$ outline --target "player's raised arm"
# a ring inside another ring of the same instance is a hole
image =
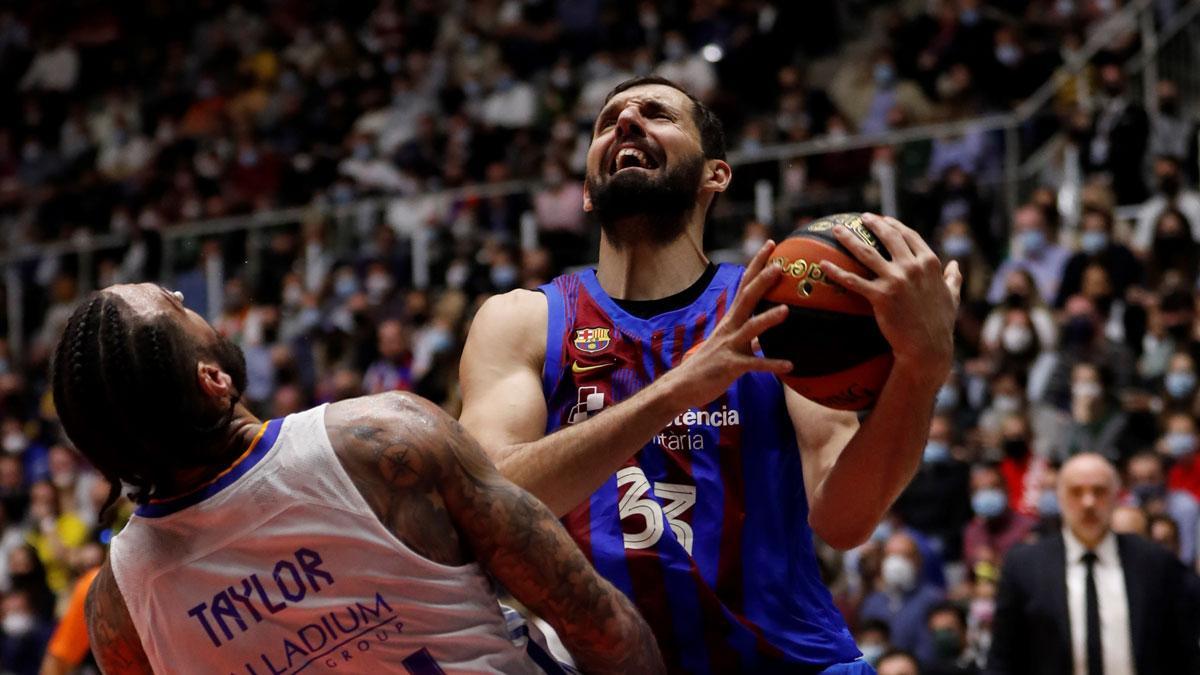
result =
[[[918,234],[894,219],[864,213],[863,221],[888,248],[891,261],[838,226],[834,236],[876,275],[869,281],[827,262],[822,266],[832,280],[864,296],[871,303],[881,331],[892,347],[896,361],[872,412],[859,427],[851,413],[834,413],[787,391],[787,404],[804,458],[804,476],[810,504],[809,520],[815,532],[836,548],[849,548],[864,542],[918,469],[932,414],[935,394],[947,376],[953,359],[953,332],[961,277],[955,262],[945,268]]]
[[[153,675],[153,671],[143,650],[142,645],[109,564],[105,562],[88,593],[85,609],[92,651],[102,672],[108,675]]]
[[[622,464],[683,410],[707,404],[723,393],[735,379],[750,371],[787,372],[790,362],[759,358],[751,350],[751,340],[786,317],[786,308],[780,307],[755,316],[751,313],[764,292],[774,283],[780,268],[766,264],[774,245],[768,241],[750,263],[730,310],[695,354],[627,400],[586,421],[543,437],[546,426],[546,405],[541,386],[541,369],[545,353],[547,302],[539,293],[520,292],[494,297],[484,304],[473,322],[459,370],[463,396],[462,424],[481,444],[504,476],[534,494],[558,516],[568,513],[609,478]]]
[[[361,442],[351,451],[359,456],[351,461],[371,464],[378,472],[380,489],[423,495],[428,508],[448,513],[463,541],[482,565],[505,586],[514,597],[552,625],[580,668],[589,673],[657,673],[663,670],[659,649],[649,628],[632,603],[594,570],[588,561],[550,511],[540,501],[500,476],[476,443],[457,422],[428,402],[413,396],[392,394],[379,397],[373,419],[356,419],[353,433]]]

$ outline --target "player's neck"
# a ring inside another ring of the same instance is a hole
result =
[[[186,494],[203,486],[230,468],[244,455],[256,438],[263,423],[242,404],[238,403],[235,407],[233,418],[226,427],[226,432],[209,449],[208,456],[212,458],[210,464],[198,468],[178,471],[171,479],[170,483],[163,491],[162,497],[167,498]]]
[[[602,234],[600,246],[597,276],[601,286],[610,297],[625,300],[654,300],[670,296],[685,290],[701,276],[709,262],[703,251],[700,234],[689,227],[682,235],[666,245],[637,244],[616,249]]]

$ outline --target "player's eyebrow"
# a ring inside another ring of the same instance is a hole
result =
[[[617,110],[631,102],[640,108],[642,115],[651,115],[661,112],[666,113],[676,120],[680,113],[676,107],[667,102],[657,98],[647,98],[633,97],[625,100],[613,99],[603,108],[597,118],[594,131],[598,131],[617,114]]]

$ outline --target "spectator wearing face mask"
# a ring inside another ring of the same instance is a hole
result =
[[[1019,370],[1027,373],[1042,353],[1045,345],[1037,334],[1030,311],[1023,307],[1006,307],[992,315],[1000,315],[998,339],[994,343],[984,338],[984,348],[990,351],[998,370]]]
[[[1037,524],[1036,519],[1011,509],[1005,484],[999,469],[992,465],[981,464],[974,467],[971,472],[971,507],[975,516],[966,526],[963,537],[964,562],[971,568],[981,561],[998,562],[1012,546],[1027,538]]]
[[[377,346],[379,358],[368,367],[363,377],[363,385],[367,393],[373,394],[389,391],[410,391],[413,385],[412,368],[412,353],[407,326],[398,319],[390,319],[382,322],[377,330]]]
[[[964,219],[952,219],[941,228],[939,250],[943,259],[957,261],[964,280],[961,291],[963,303],[974,303],[984,300],[991,279],[992,271],[987,259],[973,235],[969,224]]]
[[[969,466],[953,455],[954,425],[950,416],[938,413],[931,419],[929,436],[920,468],[893,507],[895,511],[908,526],[920,531],[934,541],[947,560],[958,560],[961,550],[963,528],[971,516],[969,501]]]
[[[1200,253],[1197,242],[1192,231],[1192,224],[1184,212],[1174,207],[1163,210],[1156,218],[1153,229],[1153,238],[1149,248],[1144,254],[1147,258],[1147,282],[1153,287],[1161,287],[1170,285],[1191,289],[1197,277],[1197,272],[1200,267]]]
[[[996,437],[1000,432],[1004,420],[1011,415],[1027,411],[1028,405],[1025,394],[1026,386],[1026,375],[1024,371],[1011,369],[998,371],[992,378],[990,385],[990,401],[980,413],[977,425],[981,433],[986,437]]]
[[[1078,241],[1079,250],[1067,262],[1054,306],[1060,308],[1064,306],[1068,298],[1082,291],[1085,268],[1098,262],[1107,271],[1112,287],[1112,294],[1116,297],[1123,297],[1130,286],[1143,281],[1144,273],[1142,265],[1131,250],[1113,236],[1113,215],[1110,210],[1093,207],[1085,207],[1080,221]]]
[[[860,620],[877,619],[887,622],[890,628],[892,645],[922,655],[932,655],[932,642],[924,620],[930,608],[943,598],[942,590],[927,582],[921,583],[919,572],[923,564],[916,543],[907,533],[898,532],[889,537],[884,547],[884,555],[881,571],[881,588],[865,597],[859,613]]]
[[[1025,269],[1032,275],[1041,298],[1055,299],[1067,262],[1071,255],[1069,250],[1053,242],[1043,210],[1036,205],[1027,204],[1016,211],[1012,228],[1013,236],[1010,256],[999,265],[988,295],[988,301],[995,305],[1004,300],[1008,275],[1015,269]]]
[[[58,594],[68,587],[70,580],[70,570],[68,562],[72,553],[86,541],[88,530],[86,524],[74,512],[62,510],[58,488],[50,481],[39,481],[31,487],[28,517],[30,528],[27,540],[35,549],[46,570],[46,580],[51,590]]]
[[[944,601],[932,607],[927,616],[927,627],[932,637],[933,655],[921,664],[923,675],[973,675],[978,672],[974,662],[974,655],[969,648],[967,637],[967,614],[960,605],[949,601]]]
[[[1196,422],[1190,414],[1172,414],[1166,422],[1166,432],[1160,441],[1159,450],[1171,459],[1172,464],[1167,476],[1168,489],[1188,492],[1195,498],[1200,499],[1200,462],[1197,458],[1198,443],[1196,431]]]
[[[1072,368],[1071,379],[1070,426],[1059,459],[1064,460],[1069,456],[1083,452],[1090,452],[1103,455],[1111,461],[1116,462],[1128,456],[1136,446],[1136,440],[1129,437],[1129,418],[1114,396],[1111,373],[1106,367],[1087,362],[1079,362]]]
[[[1157,221],[1166,211],[1174,209],[1182,213],[1188,227],[1181,234],[1195,242],[1200,241],[1200,193],[1190,185],[1186,185],[1179,159],[1172,156],[1164,155],[1156,158],[1154,164],[1154,172],[1157,182],[1157,188],[1154,194],[1140,206],[1132,240],[1133,246],[1140,251],[1149,252],[1154,248]]]
[[[6,595],[0,603],[0,666],[3,671],[15,675],[37,675],[53,628],[50,622],[37,616],[33,609],[30,597],[24,591],[15,591]]]
[[[1179,525],[1179,539],[1176,554],[1187,564],[1192,565],[1197,559],[1197,536],[1200,532],[1200,501],[1190,491],[1168,488],[1162,455],[1148,451],[1132,456],[1126,466],[1126,484],[1128,488],[1124,502],[1137,506],[1150,514],[1151,518],[1162,516]],[[1171,443],[1164,438],[1164,444]]]
[[[1031,385],[1031,399],[1049,404],[1069,413],[1075,398],[1072,391],[1075,366],[1081,363],[1103,364],[1105,376],[1104,386],[1110,391],[1125,391],[1133,382],[1135,369],[1133,356],[1128,347],[1109,338],[1102,329],[1102,318],[1091,300],[1082,296],[1073,296],[1066,304],[1063,316],[1063,326],[1058,349],[1042,362],[1042,371],[1031,375],[1031,379],[1037,379],[1036,385]]]
[[[870,619],[861,621],[855,634],[856,645],[863,654],[863,660],[873,667],[877,666],[881,656],[891,649],[890,638],[890,630],[887,622],[877,619]]]
[[[1023,414],[1012,414],[1002,420],[998,442],[1003,455],[999,464],[999,469],[1003,478],[1009,502],[1015,511],[1029,515],[1037,515],[1038,488],[1047,469],[1046,460],[1033,451],[1033,436],[1027,416]]]
[[[1195,361],[1190,352],[1184,351],[1177,351],[1171,357],[1168,363],[1167,370],[1162,379],[1162,387],[1160,395],[1163,408],[1167,410],[1188,412],[1193,409],[1197,396],[1197,379]]]
[[[844,60],[844,65],[835,76],[829,88],[830,95],[838,109],[845,112],[862,133],[877,133],[887,131],[889,127],[889,112],[896,107],[903,108],[909,121],[920,122],[930,119],[936,108],[921,91],[917,84],[901,77],[896,68],[895,59],[888,49],[880,49],[869,62],[858,62],[851,59]]]
[[[1028,270],[1018,268],[1010,271],[1004,283],[1004,296],[1001,303],[992,309],[982,327],[981,343],[985,350],[996,352],[1007,352],[1030,341],[1016,333],[1005,336],[1005,330],[1011,322],[1012,314],[1016,310],[1028,315],[1028,323],[1033,332],[1032,338],[1040,345],[1050,346],[1057,342],[1058,328],[1052,313],[1043,300],[1034,279]]]

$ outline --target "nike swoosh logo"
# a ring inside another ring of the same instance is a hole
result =
[[[572,364],[572,373],[582,373],[609,367],[615,365],[615,362],[604,363],[592,366],[582,366],[575,360]]]

